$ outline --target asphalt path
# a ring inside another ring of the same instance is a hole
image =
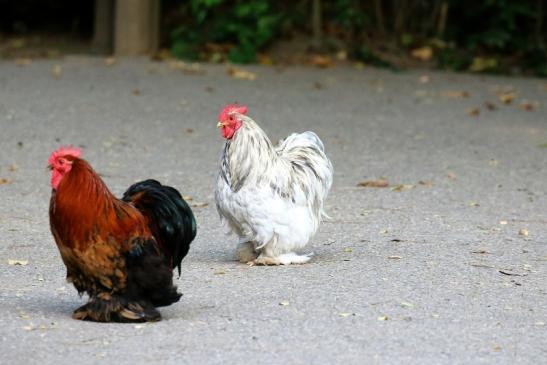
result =
[[[63,60],[37,61],[24,65],[0,61],[0,362],[4,364],[240,364],[251,363],[276,364],[541,364],[547,360],[547,82],[541,79],[485,76],[428,71],[394,72],[340,65],[329,69],[244,66],[229,74],[225,65],[195,66],[124,58],[109,66],[101,58],[71,57]],[[191,200],[198,223],[198,233],[176,282],[184,296],[179,303],[160,310],[164,321],[151,324],[98,324],[73,320],[70,313],[85,301],[65,279],[65,270],[49,230],[48,211],[50,192],[47,158],[54,149],[65,144],[77,145],[117,196],[135,181],[152,177],[177,188]],[[213,189],[223,142],[215,123],[222,105],[236,101],[248,105],[250,114],[275,141],[293,132],[313,130],[322,138],[335,169],[334,183],[326,205],[331,219],[323,223],[307,250],[316,254],[308,265],[282,267],[250,267],[235,261],[236,238],[226,236],[214,206]],[[389,187],[358,187],[359,182],[387,179]]]

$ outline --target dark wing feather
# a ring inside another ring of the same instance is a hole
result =
[[[187,254],[189,250],[190,244],[196,236],[196,221],[191,209],[177,190],[169,186],[165,186],[155,180],[149,179],[132,185],[124,194],[122,200],[133,204],[142,214],[148,218],[150,228],[154,236],[171,261],[172,267],[177,267],[179,275],[181,271],[181,261]]]

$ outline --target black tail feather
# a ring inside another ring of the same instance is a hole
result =
[[[180,277],[181,269],[181,261],[187,254],[189,250],[190,244],[196,236],[196,222],[192,211],[179,192],[175,189],[169,186],[165,186],[155,180],[149,179],[132,185],[124,194],[122,199],[135,205],[149,220],[152,232],[162,248],[168,251],[163,253],[169,257],[172,268],[177,267]]]

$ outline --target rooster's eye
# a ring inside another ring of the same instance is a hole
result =
[[[228,118],[232,121],[235,119],[233,118],[235,117],[231,116]]]

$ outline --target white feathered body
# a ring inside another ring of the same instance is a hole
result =
[[[239,236],[239,243],[252,243],[255,252],[263,257],[280,258],[280,263],[299,263],[307,261],[308,257],[299,261],[294,251],[303,248],[316,232],[324,212],[323,205],[332,183],[333,169],[331,163],[325,154],[323,144],[315,133],[309,132],[291,134],[277,146],[273,146],[266,134],[252,119],[238,113],[237,118],[242,121],[242,126],[226,143],[221,158],[221,165],[216,187],[215,198],[218,211],[233,232]]]

